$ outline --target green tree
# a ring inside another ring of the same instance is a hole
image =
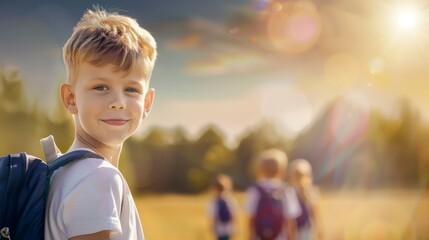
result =
[[[0,106],[1,146],[0,151],[2,155],[9,153],[25,151],[31,153],[34,148],[32,142],[35,137],[37,122],[35,115],[29,111],[26,99],[26,95],[22,80],[17,70],[7,71],[1,68],[0,81],[1,88],[0,97]]]

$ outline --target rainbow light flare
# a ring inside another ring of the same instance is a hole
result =
[[[342,171],[333,171],[337,168],[344,162],[353,157],[368,132],[369,122],[369,108],[367,100],[363,94],[355,91],[350,92],[334,105],[332,110],[328,118],[328,133],[327,131],[328,139],[325,157],[319,160],[324,163],[319,173],[315,176],[315,180],[321,179],[332,172],[332,181],[336,182],[336,181],[341,178]]]
[[[306,51],[313,47],[319,38],[321,31],[321,20],[317,9],[313,2],[306,0],[301,0],[297,1],[288,1],[284,2],[277,1],[273,1],[270,6],[266,11],[267,17],[266,24],[267,34],[270,42],[274,50],[291,53],[301,53]]]

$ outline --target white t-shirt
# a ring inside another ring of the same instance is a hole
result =
[[[88,158],[71,163],[57,170],[53,175],[51,179],[50,188],[47,202],[45,224],[45,238],[48,240],[66,240],[75,236],[94,233],[105,230],[110,230],[110,239],[119,240],[144,240],[144,236],[136,206],[126,181],[117,168],[107,161],[102,159]]]
[[[209,201],[208,210],[208,214],[210,218],[211,219],[215,220],[214,232],[215,232],[217,236],[230,236],[235,232],[233,220],[231,221],[233,222],[223,223],[217,219],[216,221],[219,210],[218,209],[217,198],[214,198]],[[237,215],[238,207],[238,203],[235,198],[232,197],[232,196],[226,195],[223,197],[227,204],[231,213],[232,218],[234,219]]]
[[[262,180],[257,182],[258,185],[267,190],[272,189],[278,189],[283,187],[285,192],[282,196],[283,206],[283,215],[288,219],[294,219],[301,214],[301,210],[297,196],[296,192],[293,188],[286,185],[281,181],[277,179],[268,179]],[[260,194],[258,190],[253,186],[246,191],[244,206],[246,212],[249,216],[253,216],[256,212],[257,205],[260,198]],[[286,237],[283,230],[280,235],[275,240],[285,240]]]

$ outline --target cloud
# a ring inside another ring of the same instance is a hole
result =
[[[185,35],[186,36],[171,39],[166,41],[166,47],[171,49],[174,50],[185,50],[197,48],[201,47],[204,44],[205,40],[204,36],[200,33],[189,33],[191,34]]]
[[[223,53],[225,54],[215,54],[209,55],[199,58],[192,59],[186,64],[185,69],[186,73],[196,76],[214,76],[218,75],[239,74],[248,74],[257,70],[264,69],[268,66],[268,62],[264,59],[258,56],[251,54],[241,53],[229,54]]]

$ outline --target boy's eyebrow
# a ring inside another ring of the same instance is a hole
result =
[[[144,84],[147,80],[143,78],[139,78],[137,79],[127,79],[128,82],[131,83],[135,84],[144,85]],[[92,77],[88,80],[93,81],[100,80],[102,81],[106,81],[111,79],[109,77],[95,76],[96,77]]]
[[[99,80],[103,80],[104,81],[110,79],[108,77],[94,76],[96,77],[92,77],[88,80],[92,81]]]
[[[138,84],[142,84],[146,82],[147,80],[143,78],[139,78],[141,79],[129,79],[128,81],[132,83]]]

